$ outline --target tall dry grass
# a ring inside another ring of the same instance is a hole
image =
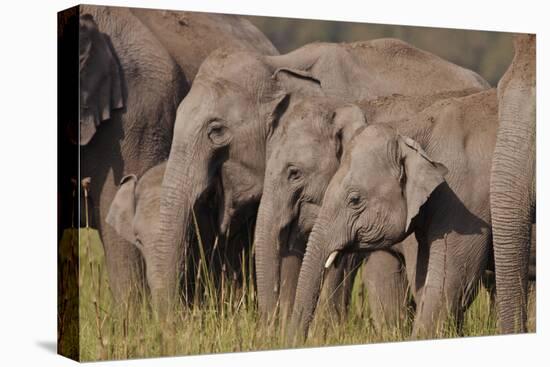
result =
[[[80,290],[80,356],[83,361],[167,356],[260,350],[285,348],[284,328],[277,324],[266,325],[259,320],[251,271],[252,259],[243,253],[243,286],[238,286],[233,277],[222,274],[222,288],[214,289],[212,275],[204,265],[199,270],[201,301],[196,300],[189,306],[180,305],[166,321],[158,322],[146,301],[115,305],[111,296],[105,269],[101,244],[97,241],[85,241],[81,235],[79,284]],[[365,290],[359,276],[355,283],[347,319],[341,322],[326,314],[318,315],[313,324],[308,339],[303,346],[311,347],[399,341],[407,340],[411,334],[413,314],[409,314],[401,327],[391,330],[377,331],[372,323]],[[495,311],[486,289],[482,289],[467,312],[464,322],[463,336],[497,335]],[[446,327],[438,337],[445,338],[459,336],[452,327]],[[529,322],[529,330],[534,331],[535,321],[533,316]],[[530,306],[530,314],[534,315],[534,301]]]

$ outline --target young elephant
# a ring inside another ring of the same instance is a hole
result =
[[[439,93],[423,96],[408,96],[396,95],[349,104],[333,98],[293,96],[285,113],[275,126],[267,147],[267,158],[263,191],[257,218],[255,236],[257,274],[261,281],[258,287],[258,299],[261,309],[277,310],[273,305],[280,303],[282,314],[290,313],[294,300],[295,290],[306,242],[318,213],[325,190],[340,163],[341,152],[356,131],[366,124],[365,115],[370,123],[402,119],[424,109],[436,101],[446,98],[464,96],[474,92],[470,89],[459,91]],[[383,324],[395,326],[404,315],[407,286],[401,256],[389,251],[380,251],[367,256],[363,276],[369,295],[369,302],[375,324],[380,328]],[[360,264],[346,257],[334,271],[330,271],[325,278],[322,300],[338,313],[344,312],[350,293],[353,278],[352,269]]]
[[[136,175],[131,174],[122,178],[119,188],[114,198],[107,214],[106,221],[122,238],[135,245],[139,250],[145,262],[146,273],[147,279],[149,277],[147,264],[153,254],[153,243],[155,232],[158,227],[160,198],[161,186],[166,166],[166,161],[146,171],[142,177],[138,179]]]
[[[275,304],[279,302],[284,320],[291,313],[296,285],[307,239],[317,215],[327,185],[338,167],[342,148],[358,128],[366,124],[363,113],[357,106],[345,103],[333,98],[295,96],[290,99],[287,111],[281,118],[273,132],[267,148],[267,159],[262,198],[259,206],[255,232],[256,260],[257,275],[262,286],[258,288],[260,309],[270,309],[276,311]],[[345,308],[346,295],[349,295],[351,281],[346,282],[347,286],[340,286],[345,278],[351,280],[352,276],[346,273],[351,270],[352,264],[351,258],[339,263],[340,267],[330,272],[325,281],[324,299],[339,313]]]
[[[496,138],[497,116],[496,94],[493,89],[469,96],[440,101],[410,119],[389,124],[376,124],[367,127],[357,134],[344,154],[341,164],[326,190],[322,206],[309,238],[299,278],[290,329],[291,338],[305,335],[314,312],[324,269],[330,267],[340,253],[387,249],[406,239],[402,247],[407,257],[407,245],[413,233],[418,245],[415,269],[410,269],[409,280],[417,302],[417,311],[412,336],[435,336],[448,316],[454,316],[458,323],[475,294],[478,282],[487,265],[490,249],[489,181],[492,153]]]

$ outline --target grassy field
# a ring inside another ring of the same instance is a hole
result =
[[[205,271],[200,276],[205,285],[205,299],[200,305],[184,308],[162,324],[152,317],[147,304],[122,305],[115,308],[111,297],[104,265],[102,246],[97,240],[88,241],[86,236],[81,236],[80,251],[80,358],[84,361],[229,352],[275,349],[285,348],[282,328],[276,325],[266,326],[259,321],[255,304],[253,284],[248,269],[243,269],[247,280],[244,287],[237,287],[230,281],[225,281],[221,294],[216,295],[209,285],[209,275]],[[355,283],[349,314],[345,323],[339,323],[324,314],[317,316],[305,346],[346,345],[408,340],[413,317],[408,317],[402,328],[380,332],[375,330],[369,317],[367,298],[360,281]],[[497,333],[495,311],[491,308],[489,294],[483,288],[467,313],[463,332],[465,336],[493,335]],[[535,331],[534,302],[531,302],[529,327],[530,331]],[[441,338],[456,337],[456,332],[449,328],[440,335]]]

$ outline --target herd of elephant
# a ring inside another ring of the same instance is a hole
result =
[[[199,238],[206,251],[227,254],[207,264],[215,274],[223,267],[239,269],[241,251],[253,251],[258,308],[262,318],[289,320],[288,335],[295,340],[306,336],[318,304],[325,302],[333,313],[344,316],[356,271],[361,264],[373,320],[378,329],[402,323],[410,296],[416,304],[412,337],[435,335],[450,315],[459,327],[486,270],[494,270],[496,282],[496,306],[502,333],[526,332],[530,252],[534,252],[535,192],[535,35],[516,36],[514,60],[496,88],[492,88],[480,75],[394,38],[350,43],[311,43],[282,56],[251,22],[239,16],[92,6],[80,6],[80,122],[79,135],[81,176],[90,177],[95,221],[102,237],[110,286],[116,301],[129,297],[133,285],[145,283],[153,304],[159,311],[172,306],[194,280],[192,266]]]

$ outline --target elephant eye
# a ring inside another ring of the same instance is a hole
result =
[[[298,180],[302,177],[302,172],[298,168],[294,166],[290,166],[289,168],[288,166],[288,181],[292,182],[296,182]]]
[[[359,208],[362,204],[362,199],[360,193],[356,191],[353,191],[348,194],[347,202],[348,206],[349,207],[355,209]]]
[[[207,134],[209,139],[216,145],[221,145],[225,143],[229,140],[228,128],[220,121],[215,120],[210,122],[207,129]]]

